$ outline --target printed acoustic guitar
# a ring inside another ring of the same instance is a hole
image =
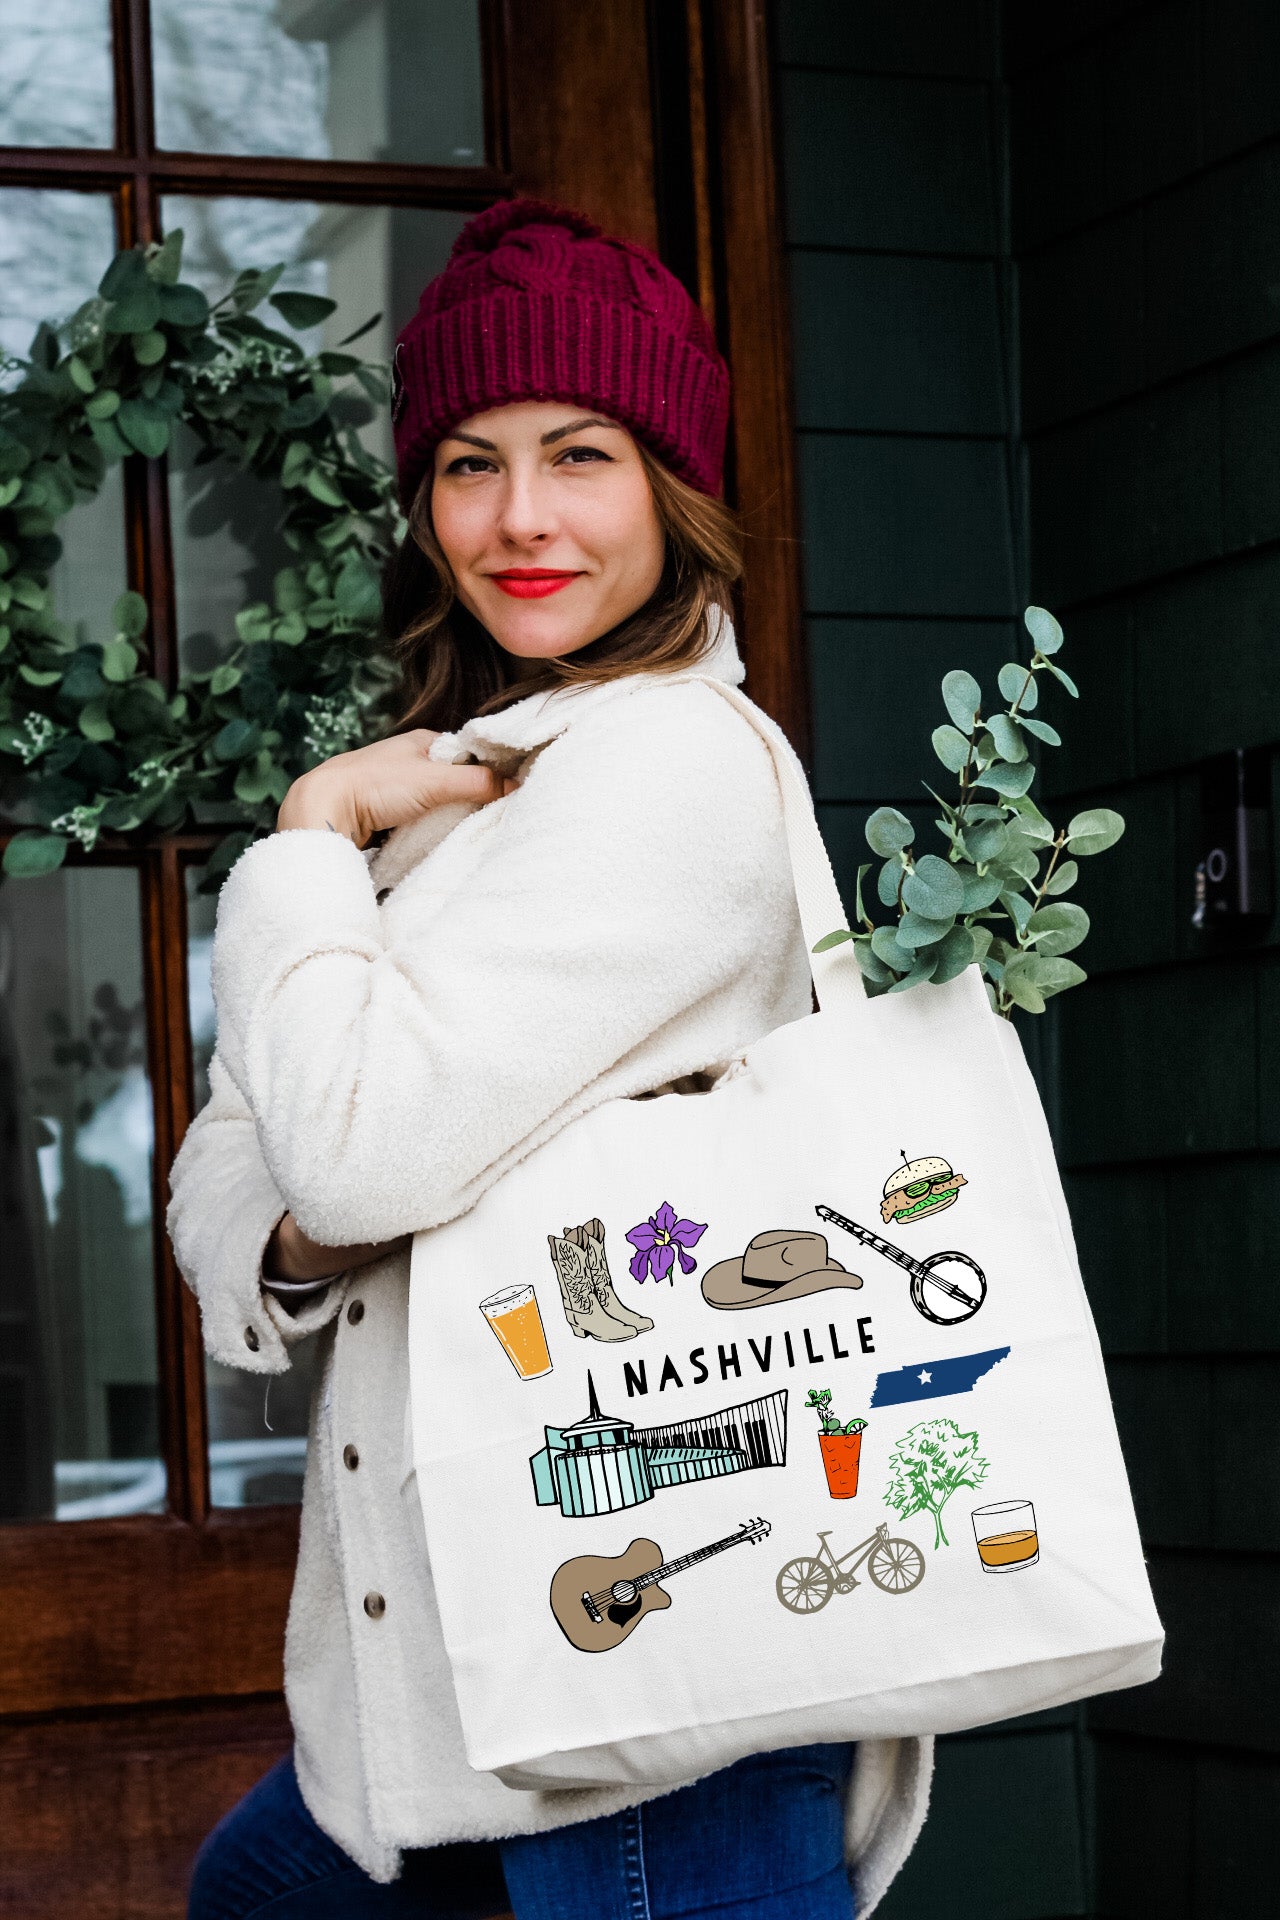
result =
[[[616,1557],[579,1556],[561,1565],[551,1581],[550,1604],[557,1622],[572,1645],[584,1652],[604,1652],[619,1646],[646,1613],[669,1608],[672,1600],[657,1582],[735,1546],[761,1542],[772,1531],[768,1521],[758,1518],[745,1522],[736,1533],[664,1564],[660,1546],[647,1539],[635,1539],[624,1553]]]

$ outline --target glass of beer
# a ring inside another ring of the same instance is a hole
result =
[[[552,1366],[534,1287],[530,1285],[508,1287],[482,1301],[480,1309],[522,1379],[533,1379],[552,1372]]]
[[[1040,1555],[1035,1513],[1031,1501],[1015,1500],[983,1506],[973,1511],[972,1518],[977,1548],[983,1567],[990,1573],[1006,1573],[1035,1565]]]

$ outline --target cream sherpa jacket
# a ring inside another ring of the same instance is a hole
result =
[[[547,1830],[654,1797],[654,1788],[520,1792],[468,1767],[435,1601],[412,1464],[407,1371],[408,1251],[349,1272],[293,1316],[260,1286],[263,1246],[286,1208],[309,1236],[330,1245],[391,1238],[454,1218],[520,1157],[589,1107],[721,1068],[758,1037],[810,1010],[810,978],[790,874],[776,776],[764,741],[715,692],[684,672],[528,697],[433,743],[433,758],[486,761],[519,781],[497,802],[435,809],[366,852],[332,831],[281,831],[251,846],[232,867],[219,898],[212,970],[218,1022],[209,1101],[192,1123],[173,1164],[167,1223],[181,1270],[200,1300],[207,1349],[222,1362],[266,1375],[288,1369],[291,1344],[322,1327],[323,1351],[308,1443],[299,1556],[285,1640],[285,1682],[302,1796],[318,1823],[378,1882],[398,1876],[401,1849]],[[847,1851],[862,1915],[871,1913],[915,1840],[927,1809],[931,1741],[862,1742],[847,1805]],[[739,685],[745,672],[727,619],[701,671]]]

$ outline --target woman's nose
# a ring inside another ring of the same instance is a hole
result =
[[[504,539],[520,544],[529,544],[549,539],[557,530],[550,499],[537,477],[511,474],[508,478],[499,513],[499,532]]]

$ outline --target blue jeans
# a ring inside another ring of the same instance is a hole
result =
[[[844,1799],[854,1750],[849,1745],[814,1745],[748,1758],[695,1784],[617,1814],[495,1843],[460,1843],[405,1852],[401,1878],[389,1885],[376,1884],[316,1825],[301,1799],[291,1755],[280,1761],[214,1829],[196,1857],[187,1920],[477,1920],[512,1908],[518,1920],[691,1920],[853,1920],[854,1905],[842,1849]]]

